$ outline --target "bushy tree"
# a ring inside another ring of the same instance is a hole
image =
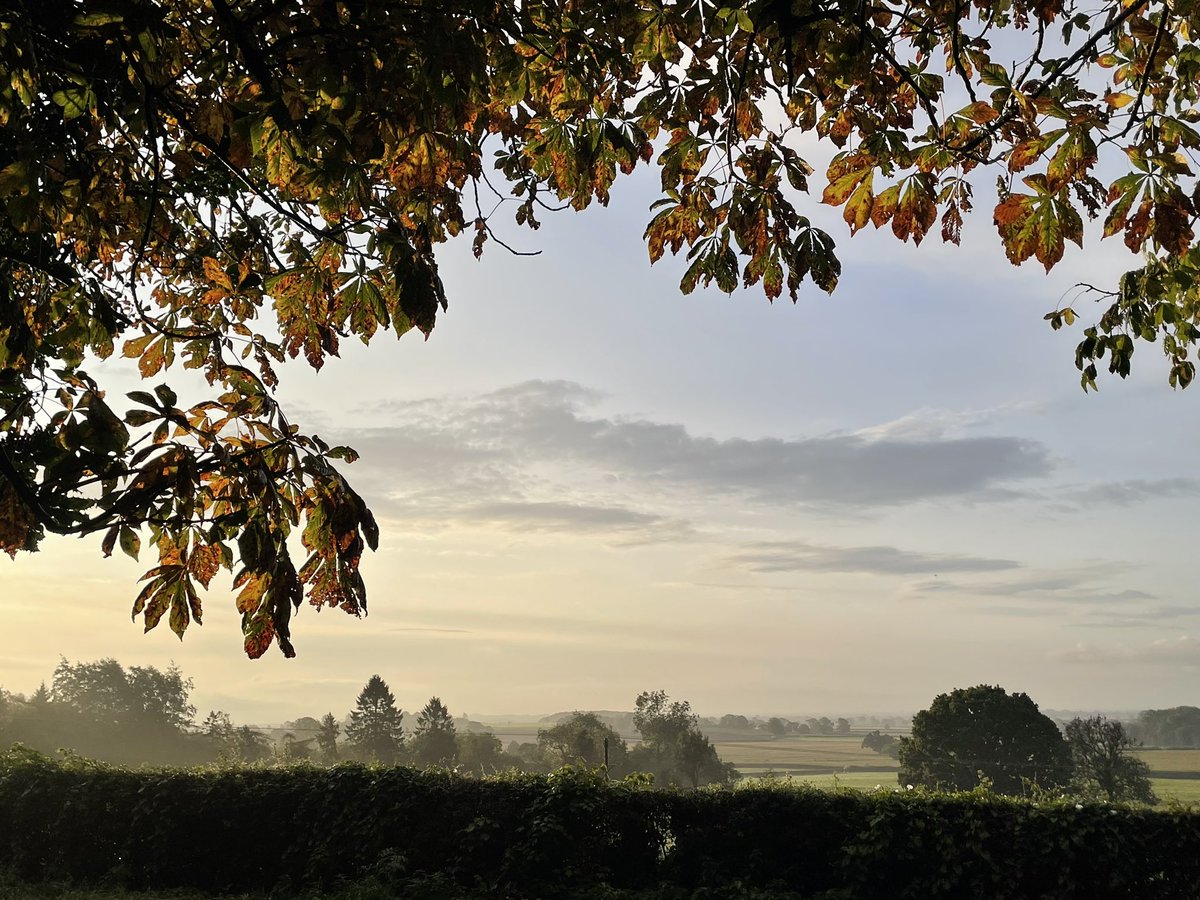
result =
[[[869,749],[879,753],[894,757],[898,756],[898,747],[896,738],[892,735],[884,734],[877,730],[873,730],[865,735],[861,743],[862,749]]]
[[[603,765],[606,760],[606,746],[610,774],[621,776],[628,771],[628,747],[619,733],[594,713],[576,711],[552,727],[538,730],[538,744],[546,754],[560,763],[593,767]]]
[[[28,701],[12,711],[12,737],[48,753],[64,746],[83,756],[120,764],[191,765],[206,761],[208,742],[190,731],[196,709],[190,702],[191,682],[173,665],[164,672],[153,667],[123,667],[114,659],[75,663],[60,659],[49,689],[43,684]]]
[[[1037,705],[1024,693],[1009,694],[999,686],[980,685],[936,696],[929,709],[921,711],[913,719],[911,736],[899,739],[899,783],[966,791],[986,779],[998,793],[1022,794],[1030,783],[1046,787],[1067,784],[1071,771],[1070,751],[1055,722],[1039,712]]]
[[[512,763],[513,767],[522,771],[538,773],[550,772],[558,766],[557,761],[548,757],[546,753],[539,744],[532,742],[520,742],[512,740],[505,749],[505,755]]]
[[[517,225],[538,228],[544,209],[606,204],[617,176],[654,163],[663,189],[645,233],[650,258],[686,253],[681,288],[760,286],[768,298],[796,297],[805,280],[832,292],[842,271],[832,239],[808,214],[810,188],[841,212],[852,234],[870,225],[917,244],[934,232],[955,243],[990,169],[999,177],[987,211],[1010,261],[1057,265],[1068,242],[1083,244],[1083,217],[1104,216],[1104,236],[1119,236],[1137,259],[1116,285],[1094,289],[1103,306],[1075,349],[1083,385],[1094,388],[1101,367],[1125,377],[1139,340],[1166,352],[1172,386],[1187,387],[1200,334],[1200,251],[1194,234],[1197,86],[1192,38],[1200,27],[1194,3],[1051,0],[979,3],[906,0],[875,9],[834,0],[792,2],[622,0],[372,3],[125,0],[113,6],[44,0],[0,7],[0,483],[0,551],[35,550],[45,533],[98,536],[102,551],[154,557],[133,609],[149,630],[165,619],[179,635],[204,614],[201,596],[221,566],[234,572],[245,652],[256,658],[274,643],[291,656],[290,614],[303,601],[361,614],[366,598],[359,558],[379,538],[373,517],[334,463],[355,456],[293,426],[275,398],[279,362],[298,357],[318,369],[346,340],[430,330],[447,301],[434,256],[438,244],[467,234],[477,255],[503,240],[499,211],[513,209]],[[150,381],[177,365],[198,371],[212,390],[189,406],[164,382],[122,397],[91,361],[120,352]],[[835,150],[821,182],[802,155],[815,140]],[[487,209],[475,199],[492,187],[515,202]],[[1046,315],[1054,329],[1076,321],[1069,306]]]
[[[413,761],[419,766],[453,766],[457,750],[456,731],[453,719],[445,705],[436,696],[431,698],[419,713],[412,741],[411,750]]]
[[[72,663],[63,658],[55,670],[50,693],[53,699],[97,719],[114,723],[135,721],[180,730],[192,724],[196,711],[189,699],[193,685],[190,679],[185,679],[178,667],[173,665],[164,672],[154,667],[130,667],[127,671],[114,659],[108,658],[90,663]]]
[[[384,680],[378,675],[373,675],[359,693],[346,730],[347,741],[359,759],[390,765],[398,762],[403,746],[402,712],[395,705],[395,697]]]
[[[642,743],[629,752],[629,764],[635,771],[647,771],[668,784],[687,784],[694,788],[707,783],[728,783],[739,777],[736,768],[720,760],[713,745],[699,730],[698,720],[687,701],[671,701],[663,690],[640,693],[635,702],[634,724],[642,736]]]
[[[1076,717],[1065,726],[1066,740],[1070,750],[1076,785],[1085,790],[1097,790],[1108,800],[1156,803],[1149,776],[1149,767],[1146,762],[1130,755],[1130,751],[1138,746],[1127,734],[1121,722],[1097,716],[1085,719]]]
[[[511,761],[506,758],[501,741],[494,734],[486,732],[465,732],[456,734],[456,757],[459,770],[471,774],[482,775],[494,773],[511,765]]]
[[[206,717],[201,726],[202,734],[209,744],[213,755],[218,759],[228,764],[253,764],[270,758],[273,748],[270,740],[265,734],[246,725],[236,727],[228,713],[218,710],[213,710]]]

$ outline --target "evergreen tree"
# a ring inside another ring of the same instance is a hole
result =
[[[320,720],[320,725],[316,738],[322,761],[328,764],[336,763],[339,757],[337,745],[337,738],[340,731],[339,725],[331,712],[327,712]]]
[[[358,696],[355,710],[351,712],[351,720],[346,729],[347,740],[360,759],[391,765],[397,762],[403,745],[402,712],[396,707],[395,699],[386,682],[378,675],[373,674]]]
[[[457,753],[456,731],[453,720],[446,706],[436,696],[431,698],[419,714],[413,741],[413,758],[417,765],[426,766],[432,765],[449,766],[454,764]]]

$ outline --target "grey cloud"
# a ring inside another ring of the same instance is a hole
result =
[[[848,572],[890,575],[929,574],[943,572],[990,572],[1019,568],[1019,563],[1011,560],[912,552],[888,546],[838,547],[815,545],[797,542],[765,542],[749,546],[746,550],[728,557],[728,561],[759,573],[809,571],[814,572]]]
[[[571,382],[526,382],[475,398],[445,398],[435,404],[394,404],[389,410],[406,424],[364,432],[365,451],[388,461],[395,478],[409,484],[444,475],[457,481],[482,473],[501,488],[518,488],[534,466],[558,466],[654,488],[740,495],[760,503],[861,508],[907,504],[932,499],[981,495],[1010,481],[1046,476],[1053,467],[1044,445],[1015,437],[927,438],[901,439],[854,434],[787,439],[778,437],[716,439],[692,434],[683,425],[588,414],[599,396]]]
[[[1093,485],[1066,492],[1065,497],[1068,501],[1086,507],[1106,505],[1128,506],[1148,500],[1166,498],[1186,499],[1200,494],[1200,481],[1192,478],[1176,477],[1156,480],[1131,480],[1120,482]]]
[[[1051,573],[1030,573],[998,581],[971,582],[951,580],[923,581],[911,586],[910,591],[920,594],[951,594],[967,596],[1025,598],[1046,602],[1051,601],[1067,604],[1117,604],[1139,602],[1156,599],[1155,595],[1136,589],[1115,590],[1105,586],[1096,586],[1096,582],[1103,582],[1111,575],[1109,570],[1066,571]]]
[[[658,515],[617,507],[558,502],[496,502],[463,509],[459,515],[461,519],[492,524],[520,531],[586,533],[593,532],[617,535],[619,545],[630,546],[693,538],[696,532],[688,523]]]
[[[583,530],[594,528],[602,530],[641,528],[662,523],[664,517],[617,507],[591,506],[571,503],[549,502],[494,502],[464,509],[464,516],[486,521],[511,523],[530,530],[557,529],[566,526]]]

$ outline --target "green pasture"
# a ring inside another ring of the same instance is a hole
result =
[[[1134,755],[1144,760],[1150,767],[1152,774],[1162,777],[1182,776],[1187,777],[1194,775],[1200,779],[1200,749],[1153,749],[1136,750]]]
[[[896,760],[861,748],[862,735],[844,736],[799,736],[767,741],[755,740],[719,740],[714,742],[721,758],[734,764],[743,775],[753,778],[769,775],[783,776],[822,788],[846,788],[869,791],[879,787],[889,790],[898,787]],[[1163,801],[1200,805],[1200,749],[1154,749],[1137,750],[1136,755],[1150,766],[1154,792]]]

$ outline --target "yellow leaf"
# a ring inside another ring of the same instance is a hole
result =
[[[231,280],[218,261],[210,256],[203,259],[203,270],[206,278],[213,284],[224,288],[228,291],[232,291],[233,287]]]

